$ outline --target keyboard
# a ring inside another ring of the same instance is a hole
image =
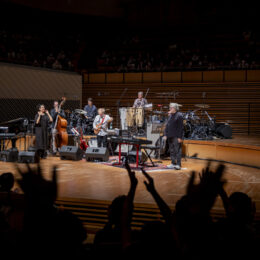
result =
[[[14,133],[0,133],[0,139],[10,139],[16,136],[16,134]]]
[[[139,145],[152,144],[152,141],[151,140],[147,140],[134,138],[118,137],[111,137],[111,142],[125,144],[135,144]]]

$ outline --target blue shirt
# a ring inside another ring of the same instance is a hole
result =
[[[91,107],[88,105],[87,104],[84,108],[84,109],[87,113],[87,114],[86,116],[91,118],[95,118],[97,114],[97,109],[95,105],[92,105]]]

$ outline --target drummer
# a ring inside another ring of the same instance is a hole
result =
[[[97,109],[95,105],[93,104],[93,100],[92,98],[88,98],[88,105],[85,106],[84,109],[87,113],[85,117],[88,119],[94,119],[96,117],[97,113]]]
[[[133,107],[136,108],[142,108],[146,105],[147,105],[148,102],[147,101],[144,97],[143,99],[143,92],[138,92],[138,97],[134,102]]]

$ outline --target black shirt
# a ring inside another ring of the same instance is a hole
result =
[[[181,138],[182,140],[183,136],[183,118],[181,113],[179,112],[174,113],[176,114],[171,114],[168,119],[167,121],[165,130],[164,135],[168,137],[169,138],[174,137]]]

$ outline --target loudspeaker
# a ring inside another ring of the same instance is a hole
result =
[[[225,138],[228,139],[232,137],[232,130],[231,126],[227,124],[223,124],[219,123],[218,125],[217,123],[216,129],[216,133],[220,136]]]
[[[18,162],[21,163],[35,163],[37,162],[37,158],[36,153],[35,151],[20,151],[18,157]]]
[[[84,153],[83,150],[78,147],[74,146],[62,146],[59,152],[60,156],[60,159],[63,160],[67,159],[68,160],[72,160],[77,161],[82,159]]]
[[[100,147],[88,147],[85,153],[86,161],[104,161],[104,162],[108,161],[109,157],[109,152],[108,148]]]
[[[16,162],[18,159],[18,152],[17,148],[13,148],[3,151],[0,152],[0,159],[1,161],[10,162]]]

